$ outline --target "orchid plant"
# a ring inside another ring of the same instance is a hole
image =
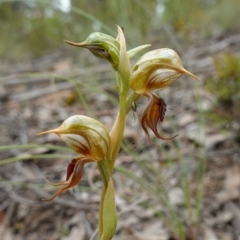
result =
[[[143,97],[147,97],[148,101],[142,112],[141,116],[139,116],[142,127],[146,134],[149,141],[153,144],[150,139],[149,130],[150,128],[158,138],[165,140],[174,138],[175,136],[168,138],[161,136],[157,127],[164,119],[167,106],[164,99],[158,97],[154,92],[154,90],[166,88],[178,79],[184,74],[186,74],[197,80],[195,76],[184,68],[178,55],[175,51],[166,48],[150,51],[141,57],[131,69],[130,58],[143,49],[151,45],[146,45],[140,46],[129,51],[126,50],[126,46],[124,34],[122,28],[118,27],[118,35],[116,39],[108,35],[96,32],[89,35],[89,36],[83,43],[76,43],[64,40],[67,43],[77,47],[86,48],[92,52],[95,56],[109,61],[116,72],[116,79],[117,89],[119,96],[119,111],[110,133],[103,124],[92,118],[82,115],[78,115],[72,116],[65,120],[59,128],[43,132],[38,134],[55,133],[71,148],[79,155],[68,164],[66,175],[66,180],[58,183],[49,183],[55,186],[62,187],[49,199],[45,199],[46,202],[52,200],[64,191],[76,186],[82,178],[84,165],[89,162],[96,162],[103,181],[103,187],[101,197],[99,219],[99,240],[111,240],[116,230],[117,222],[117,216],[115,200],[114,185],[112,178],[112,174],[115,161],[121,145],[125,126],[125,121],[127,115],[138,100]]]

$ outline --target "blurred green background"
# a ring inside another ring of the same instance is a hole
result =
[[[64,47],[62,40],[66,38],[77,41],[82,41],[90,33],[94,31],[100,31],[112,35],[116,35],[116,29],[115,24],[123,26],[130,46],[135,46],[141,43],[152,42],[157,42],[160,44],[175,44],[187,46],[191,43],[199,44],[202,40],[210,39],[228,31],[232,31],[239,30],[239,24],[238,20],[240,9],[240,2],[236,0],[152,0],[148,1],[136,0],[111,1],[109,0],[94,0],[90,1],[86,0],[58,0],[6,1],[0,1],[0,30],[1,34],[0,47],[0,54],[1,58],[16,59],[24,57],[44,55],[46,51],[60,47]]]

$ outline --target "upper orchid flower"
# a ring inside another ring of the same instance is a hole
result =
[[[181,60],[177,53],[170,49],[164,48],[162,49],[154,50],[147,53],[140,58],[137,62],[133,68],[132,73],[129,84],[130,88],[137,94],[146,96],[148,98],[148,102],[142,111],[142,115],[140,119],[141,124],[149,140],[149,134],[147,128],[147,126],[153,131],[158,138],[166,140],[171,139],[177,136],[169,138],[165,138],[160,135],[157,128],[158,123],[163,121],[167,107],[166,103],[163,99],[152,93],[154,90],[166,88],[179,78],[184,74],[188,75],[199,81],[198,78],[184,68],[182,64]]]
[[[45,200],[47,201],[52,200],[62,192],[76,185],[81,179],[83,172],[83,168],[86,162],[97,162],[103,160],[107,154],[110,144],[110,138],[108,132],[103,124],[98,121],[86,116],[80,115],[77,115],[70,117],[66,120],[63,123],[59,128],[40,133],[38,135],[50,133],[54,133],[58,134],[61,139],[76,152],[81,155],[76,158],[72,160],[68,166],[67,171],[66,180],[55,184],[48,181],[51,184],[55,186],[62,186],[62,188],[57,191],[52,198]]]
[[[119,38],[120,40],[119,34],[116,39],[111,36],[99,32],[95,32],[91,34],[88,37],[84,42],[80,43],[75,43],[67,40],[63,40],[67,43],[74,46],[88,49],[89,50],[97,57],[105,59],[111,63],[115,71],[118,71],[120,49],[120,47]],[[129,58],[133,57],[136,54],[143,49],[150,46],[151,45],[147,44],[134,48],[127,52]]]
[[[117,71],[118,66],[119,62],[119,52],[120,46],[117,40],[110,36],[102,33],[97,32],[93,32],[95,33],[90,34],[86,40],[84,42],[80,43],[76,43],[69,41],[65,40],[65,42],[71,45],[78,47],[86,48],[88,49],[97,57],[105,59],[110,62],[115,70]]]
[[[180,59],[177,53],[171,49],[165,48],[154,50],[149,52],[145,54],[138,60],[133,69],[129,84],[131,89],[138,94],[145,94],[157,89],[161,89],[167,87],[179,78],[184,74],[186,74],[192,77],[197,80],[197,78],[183,67]]]

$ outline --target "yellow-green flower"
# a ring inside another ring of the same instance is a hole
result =
[[[64,191],[76,185],[81,179],[83,173],[83,169],[84,165],[88,162],[98,162],[104,159],[108,152],[110,144],[110,139],[109,134],[107,130],[103,124],[96,120],[86,116],[80,115],[75,115],[65,120],[62,125],[58,128],[40,133],[38,135],[50,133],[55,133],[70,147],[77,153],[81,155],[72,160],[67,169],[66,180],[55,184],[48,181],[51,184],[55,186],[59,186],[63,187],[55,193],[52,198],[45,200],[48,201],[53,199],[57,196]]]
[[[167,87],[179,78],[184,74],[186,74],[192,77],[197,80],[197,78],[183,67],[180,58],[176,52],[170,49],[166,48],[161,48],[163,49],[154,50],[147,53],[142,56],[137,62],[133,68],[131,77],[129,85],[132,90],[138,94],[145,94],[153,91],[157,89],[162,89]]]
[[[85,48],[91,51],[96,57],[104,59],[110,62],[112,65],[115,71],[118,71],[119,62],[120,48],[120,40],[122,38],[118,35],[116,39],[111,36],[99,32],[95,32],[91,34],[90,34],[87,39],[83,42],[81,43],[77,43],[66,40],[63,40],[67,43],[74,46],[78,47]],[[135,48],[127,52],[128,57],[131,58],[140,51],[144,49],[145,48],[150,46],[148,43],[147,45],[143,45]],[[119,26],[118,29],[120,28]]]
[[[105,59],[110,62],[115,70],[117,71],[119,62],[119,52],[120,46],[118,41],[112,37],[103,33],[95,32],[91,34],[90,34],[86,40],[84,42],[80,43],[76,43],[69,41],[65,40],[65,42],[69,44],[77,47],[86,48],[89,50],[97,57]]]
[[[180,58],[176,52],[170,49],[166,48],[161,48],[163,49],[154,50],[147,53],[142,56],[137,62],[133,68],[129,83],[130,88],[137,94],[146,96],[148,99],[148,103],[143,109],[142,113],[140,117],[140,122],[150,142],[149,134],[147,127],[151,129],[157,137],[161,139],[168,140],[173,138],[177,136],[169,138],[162,137],[159,133],[157,126],[159,122],[163,121],[167,107],[167,106],[164,100],[153,93],[154,90],[166,88],[179,78],[184,74],[186,74],[192,77],[196,80],[198,80],[198,78],[184,68]]]
[[[107,130],[103,124],[96,120],[92,118],[82,115],[77,115],[70,117],[64,121],[62,125],[58,128],[40,133],[37,135],[51,133],[55,133],[70,147],[76,152],[86,157],[88,157],[94,161],[99,161],[103,160],[107,153],[110,143],[110,139],[109,134]]]

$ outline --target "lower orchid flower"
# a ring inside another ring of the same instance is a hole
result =
[[[68,166],[67,171],[66,180],[58,183],[53,183],[48,181],[51,185],[58,186],[63,187],[57,191],[51,199],[45,199],[46,202],[52,200],[61,193],[66,190],[73,187],[78,184],[82,177],[84,165],[89,162],[98,162],[103,160],[107,154],[110,143],[110,138],[108,132],[103,124],[89,117],[81,115],[75,115],[65,120],[59,128],[40,133],[38,135],[50,133],[54,133],[58,134],[60,138],[76,152],[81,155],[76,158],[74,158]]]
[[[145,96],[148,98],[148,102],[146,106],[142,109],[142,115],[140,118],[140,122],[147,136],[149,141],[154,145],[156,145],[150,141],[149,133],[147,127],[151,129],[158,138],[165,140],[169,140],[175,138],[177,135],[169,138],[163,137],[160,134],[157,127],[158,123],[163,121],[167,108],[167,106],[164,99],[158,97],[156,94],[152,93],[154,90],[163,89],[169,86],[178,79],[184,74],[187,74],[199,82],[198,78],[184,68],[180,58],[174,50],[166,48],[161,49],[154,50],[145,54],[139,59],[135,65],[132,70],[132,74],[129,81],[129,85],[133,92],[139,96]]]

